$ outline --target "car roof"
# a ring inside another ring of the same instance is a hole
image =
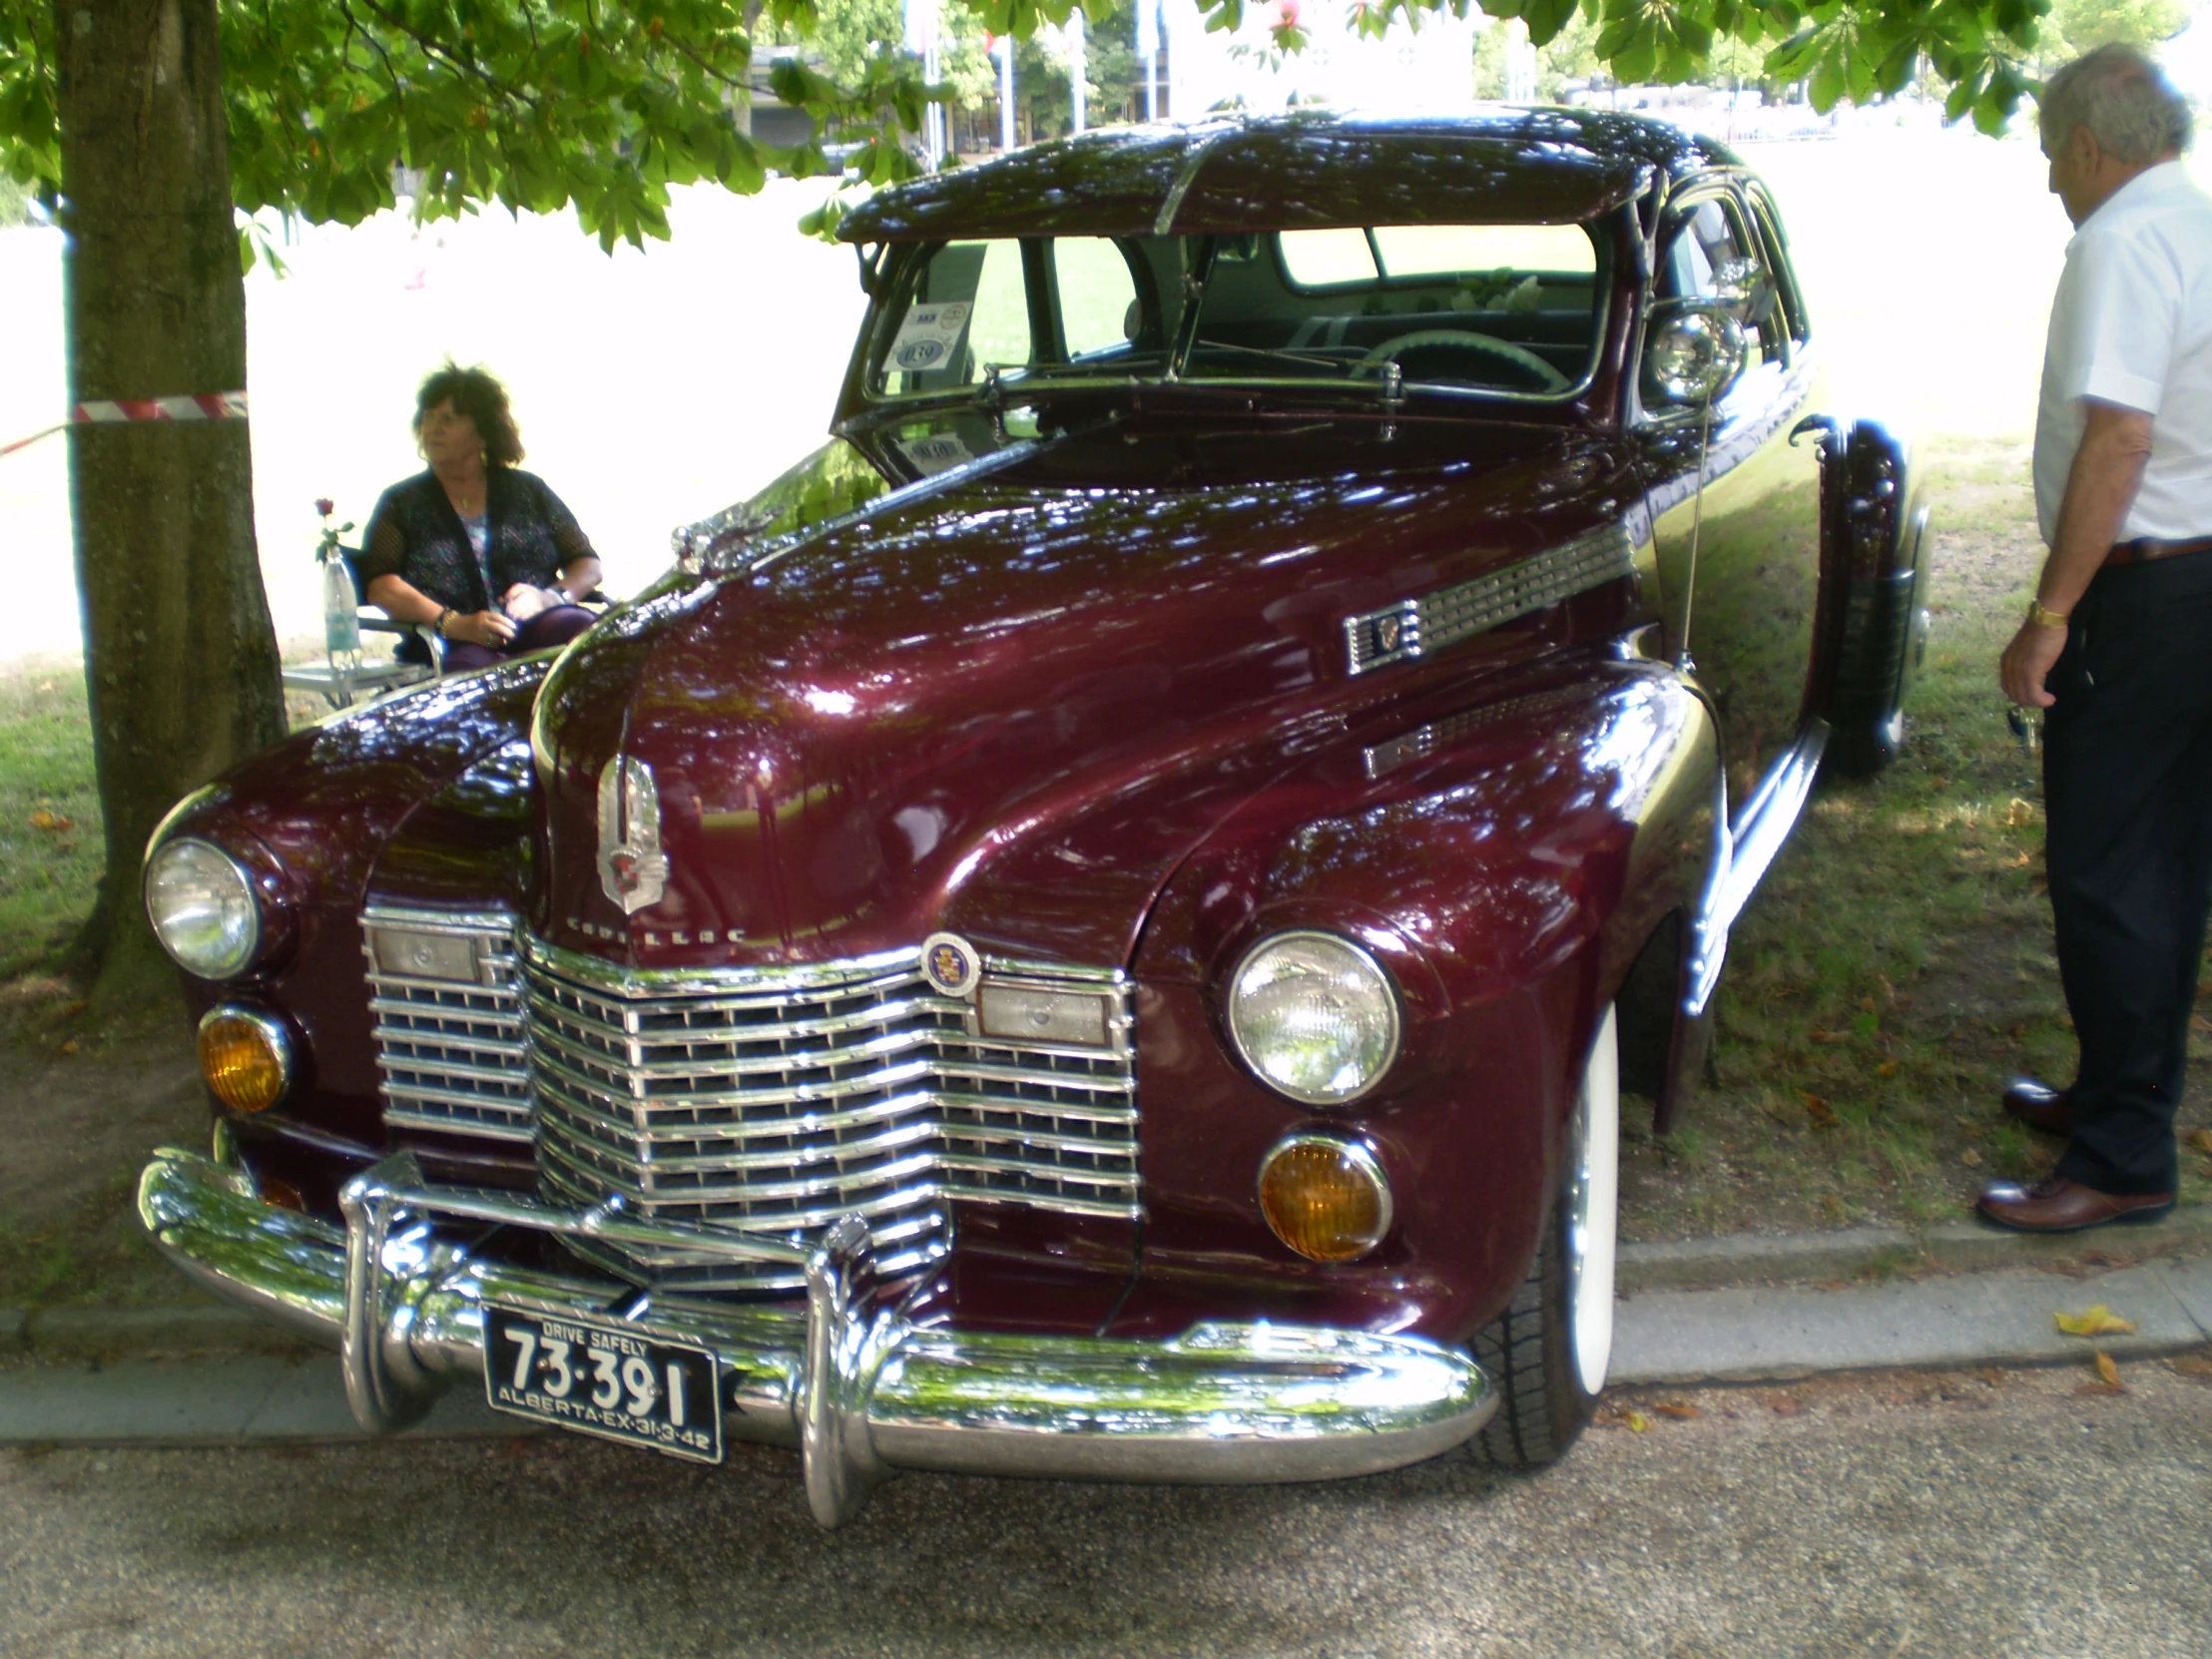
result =
[[[881,190],[843,217],[837,235],[860,244],[992,236],[1221,234],[1386,224],[1581,223],[1631,200],[1654,182],[1736,162],[1726,148],[1647,117],[1580,109],[1495,107],[1464,115],[1391,117],[1304,110],[1273,117],[1224,116],[1193,124],[1104,129]]]

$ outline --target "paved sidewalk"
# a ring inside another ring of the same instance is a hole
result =
[[[1740,1288],[1634,1294],[1621,1303],[1611,1381],[1622,1385],[1784,1380],[1833,1371],[2087,1361],[2098,1348],[2119,1358],[2173,1352],[2212,1343],[2212,1258],[2142,1264],[2082,1278],[2031,1269],[1849,1289]],[[196,1360],[29,1366],[0,1372],[0,1443],[219,1443],[361,1438],[347,1408],[335,1358],[234,1355]],[[476,1388],[457,1385],[411,1435],[502,1437],[539,1431],[530,1423],[491,1411]],[[2053,1317],[2100,1304],[2137,1327],[2136,1333],[2087,1340],[2061,1335]]]

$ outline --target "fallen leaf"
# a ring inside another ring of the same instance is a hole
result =
[[[2057,1312],[2054,1316],[2058,1330],[2065,1334],[2080,1337],[2093,1337],[2105,1334],[2135,1335],[2137,1327],[2132,1323],[2113,1314],[2106,1305],[2100,1303],[2075,1316]]]
[[[1660,1401],[1655,1408],[1662,1415],[1675,1420],[1695,1420],[1702,1416],[1701,1408],[1685,1401]]]
[[[1968,1148],[1960,1154],[1960,1164],[1970,1168],[1979,1168],[1982,1162],[1980,1155],[1974,1149]]]
[[[2094,1369],[2100,1381],[2116,1388],[2122,1386],[2116,1365],[2108,1354],[2100,1350],[2094,1353],[2092,1363]]]
[[[1803,1413],[1804,1407],[1802,1402],[1791,1394],[1778,1394],[1767,1396],[1765,1403],[1776,1415],[1787,1417],[1793,1417]]]
[[[1885,1001],[1892,1002],[1897,1001],[1897,993],[1894,986],[1886,975],[1878,974],[1877,981]]]
[[[2128,1390],[2121,1384],[2098,1382],[2082,1384],[2073,1389],[2074,1396],[2124,1394]]]
[[[42,808],[32,812],[28,821],[30,827],[36,830],[56,833],[65,832],[75,828],[73,820]]]
[[[2004,1381],[2003,1374],[1994,1368],[1982,1368],[1978,1374],[1981,1380],[1991,1387],[1998,1387],[2003,1385]]]
[[[2197,1352],[2168,1358],[2165,1363],[2168,1369],[2177,1374],[2201,1382],[2212,1383],[2212,1354]]]
[[[1878,1075],[1885,1078],[1895,1076],[1900,1068],[1899,1062],[1891,1060],[1881,1063],[1876,1069]]]
[[[2188,1133],[2184,1138],[2189,1145],[2204,1153],[2212,1154],[2212,1129],[2200,1128]]]
[[[1860,1010],[1871,1013],[1877,1011],[1878,1005],[1876,999],[1871,995],[1862,998],[1860,1004]]]
[[[1639,1411],[1631,1409],[1626,1414],[1624,1419],[1627,1427],[1633,1432],[1641,1433],[1647,1431],[1654,1426],[1653,1419]]]
[[[2034,821],[2034,810],[2030,803],[2020,798],[2012,798],[2006,810],[2004,823],[2009,828],[2020,828]]]
[[[1816,1130],[1828,1130],[1838,1126],[1839,1120],[1830,1102],[1815,1094],[1805,1093],[1803,1097],[1809,1119]]]

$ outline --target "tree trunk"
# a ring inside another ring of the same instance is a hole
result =
[[[71,456],[76,555],[107,865],[95,912],[76,945],[77,966],[95,972],[94,1009],[125,1009],[174,977],[145,920],[139,892],[142,852],[151,830],[179,798],[284,731],[277,655],[256,552],[248,424],[238,419],[73,426]],[[246,386],[245,298],[229,174],[217,0],[56,0],[71,391],[77,401],[236,392]]]

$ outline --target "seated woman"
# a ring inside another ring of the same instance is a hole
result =
[[[483,668],[511,656],[565,644],[597,619],[575,602],[595,591],[602,574],[600,561],[570,511],[537,476],[516,468],[524,453],[504,388],[489,373],[448,363],[427,377],[418,391],[414,428],[429,470],[383,491],[368,522],[359,567],[367,600],[398,622],[430,624],[445,642],[448,673]],[[408,634],[399,648],[401,657],[426,660],[420,640]]]

